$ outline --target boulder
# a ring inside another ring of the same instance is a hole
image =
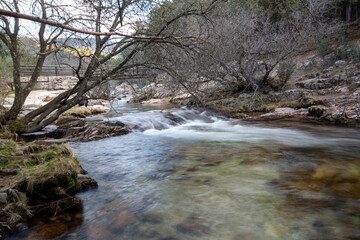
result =
[[[303,64],[301,67],[303,69],[309,69],[315,66],[316,64],[317,63],[313,60],[309,60],[311,61],[308,61],[304,63]]]
[[[97,181],[96,181],[92,178],[86,175],[80,174],[78,174],[78,182],[81,186],[81,188],[82,190],[93,187],[97,187],[98,185]]]
[[[301,81],[296,83],[296,86],[307,89],[314,90],[318,90],[322,89],[331,88],[332,86],[331,82],[326,79],[308,79],[310,80]]]
[[[347,62],[343,60],[339,60],[335,62],[335,66],[338,67],[342,67],[347,65]]]

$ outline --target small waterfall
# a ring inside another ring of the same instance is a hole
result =
[[[216,118],[209,115],[206,111],[202,111],[191,109],[182,108],[180,109],[154,110],[152,110],[145,112],[137,112],[129,113],[123,116],[108,119],[111,121],[120,121],[127,125],[133,130],[142,132],[150,129],[161,130],[167,129],[185,124],[196,121],[200,121],[206,123],[213,123]]]

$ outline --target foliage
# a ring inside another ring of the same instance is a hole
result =
[[[328,38],[322,38],[318,43],[317,47],[317,51],[320,56],[320,57],[325,58],[325,56],[333,52],[334,50],[334,48],[332,47],[330,42]]]

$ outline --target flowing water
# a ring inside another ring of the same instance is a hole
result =
[[[31,239],[37,237],[49,238],[57,236],[61,239],[152,239],[160,240],[191,239],[223,240],[278,239],[360,239],[360,131],[356,129],[299,124],[287,122],[266,124],[262,123],[250,123],[218,117],[206,112],[184,109],[158,110],[121,102],[114,106],[116,112],[106,116],[105,121],[123,121],[134,129],[133,133],[92,142],[71,144],[88,175],[99,181],[99,187],[76,195],[83,201],[83,212],[58,216],[49,220],[37,220],[35,227],[17,237]],[[55,234],[42,235],[41,231],[60,232]]]

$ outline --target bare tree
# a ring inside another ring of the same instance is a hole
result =
[[[30,16],[20,12],[19,2],[3,4],[3,8],[7,8],[9,12],[1,11],[4,31],[2,39],[10,49],[14,57],[14,66],[20,66],[20,61],[16,53],[18,52],[16,39],[18,38],[20,25],[19,18],[26,19],[40,23],[39,34],[40,49],[37,66],[29,83],[25,88],[21,88],[19,80],[20,74],[19,69],[14,69],[14,83],[17,90],[14,104],[11,110],[5,116],[6,120],[16,119],[27,95],[34,85],[38,76],[45,58],[49,53],[63,49],[70,49],[75,52],[79,60],[77,65],[70,65],[77,74],[78,82],[74,87],[64,92],[45,105],[27,114],[19,120],[22,127],[17,130],[21,132],[30,132],[39,130],[56,120],[63,112],[76,105],[80,100],[82,95],[96,86],[105,82],[115,76],[135,67],[146,65],[146,62],[138,62],[134,61],[139,54],[147,48],[155,44],[175,48],[185,49],[194,38],[190,36],[176,35],[168,30],[182,18],[191,16],[204,17],[220,0],[205,1],[200,7],[196,4],[184,4],[177,14],[163,22],[155,32],[148,32],[139,22],[146,20],[148,10],[158,3],[152,0],[109,0],[105,1],[95,0],[78,1],[76,5],[79,12],[74,15],[68,11],[68,7],[60,7],[48,15],[48,11],[55,1],[40,0],[33,3],[39,8],[42,17]],[[57,40],[61,34],[67,35],[67,40],[58,45]],[[69,39],[77,39],[87,51],[80,51],[77,44]],[[53,30],[51,35],[45,35],[45,29],[50,26]],[[11,28],[10,20],[14,21],[14,28]],[[9,19],[3,15],[14,17]],[[50,19],[58,19],[56,23]],[[6,36],[11,36],[9,41]]]
[[[189,92],[196,96],[200,103],[205,103],[208,97],[222,92],[235,93],[247,92],[256,94],[268,91],[274,85],[274,77],[279,64],[292,58],[297,52],[310,45],[315,46],[314,42],[319,41],[318,37],[329,33],[335,19],[328,13],[336,9],[336,0],[310,0],[288,1],[272,1],[276,4],[266,4],[262,1],[228,1],[222,4],[211,16],[211,24],[189,18],[183,20],[181,28],[174,31],[192,31],[197,33],[203,41],[195,46],[196,51],[188,52],[179,52],[175,49],[165,49],[155,45],[152,52],[148,51],[147,56],[161,64],[173,69],[177,69],[177,78],[180,85],[188,87]],[[274,13],[284,14],[280,17],[274,18]],[[203,86],[212,84],[213,88],[209,89]],[[279,83],[285,85],[284,80]],[[272,7],[276,9],[268,9]]]
[[[47,56],[51,53],[56,50],[54,47],[57,39],[62,35],[64,29],[58,28],[49,28],[45,23],[41,23],[38,27],[37,36],[37,41],[39,44],[35,67],[28,83],[24,86],[21,85],[20,80],[21,75],[20,68],[22,56],[21,52],[20,41],[21,22],[19,18],[10,18],[0,15],[1,20],[0,24],[2,31],[0,31],[0,39],[8,48],[12,58],[13,66],[13,84],[15,92],[15,97],[14,102],[10,110],[6,112],[4,116],[2,116],[3,120],[7,121],[16,119],[28,95],[36,83],[41,71],[41,69]],[[30,11],[40,19],[56,21],[67,25],[72,19],[68,16],[64,19],[64,13],[61,9],[60,1],[45,2],[44,0],[36,0],[31,3]],[[25,6],[21,1],[16,0],[12,1],[0,1],[0,7],[4,10],[17,14],[19,14]]]

